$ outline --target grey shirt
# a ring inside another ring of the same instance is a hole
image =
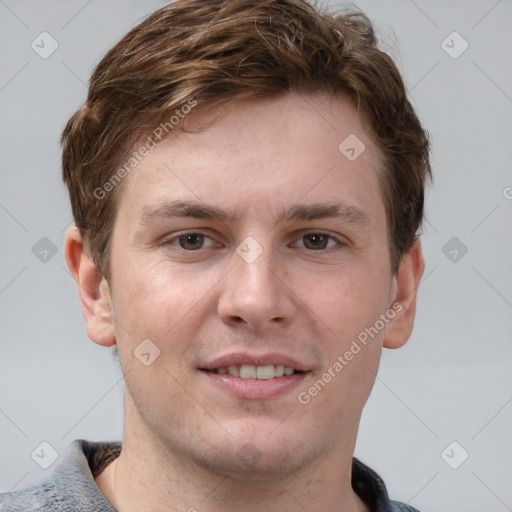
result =
[[[94,479],[107,465],[119,455],[121,450],[121,443],[94,442],[83,440],[75,440],[70,446],[63,458],[49,477],[38,485],[23,490],[0,494],[0,511],[5,512],[115,512],[115,510],[96,485]],[[352,485],[355,491],[370,508],[371,512],[419,512],[411,506],[390,500],[381,477],[354,457],[352,471]]]

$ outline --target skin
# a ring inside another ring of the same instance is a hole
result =
[[[113,233],[110,283],[104,280],[88,256],[77,228],[71,228],[66,239],[66,259],[77,283],[89,338],[105,347],[117,343],[126,384],[123,452],[95,481],[118,511],[223,511],[228,510],[261,511],[362,511],[368,509],[350,486],[351,464],[361,413],[373,385],[382,347],[399,348],[409,339],[413,326],[417,288],[424,268],[419,240],[404,257],[397,273],[391,271],[385,209],[378,181],[383,156],[366,132],[357,111],[346,99],[291,93],[276,98],[240,103],[215,123],[197,132],[178,132],[158,145],[123,181]],[[213,384],[200,368],[216,357],[238,351],[254,354],[279,353],[295,358],[309,370],[298,387],[268,399],[241,399]],[[308,390],[349,347],[358,334],[371,326],[395,303],[401,304],[400,312],[305,406],[296,399],[299,392]],[[163,203],[178,200],[216,207],[231,216],[225,219],[146,215]],[[330,205],[340,202],[363,214],[358,216],[283,219],[282,214],[299,205]],[[365,143],[365,150],[353,163],[340,153],[337,146],[351,133]],[[246,237],[253,237],[263,250],[253,263],[246,262],[235,250]],[[151,339],[161,355],[146,367],[133,353],[144,339]],[[186,120],[189,131],[207,124],[216,109],[197,107]],[[259,455],[249,462],[238,454],[247,443]],[[205,234],[188,246],[180,236],[188,232]],[[304,237],[313,231],[332,238]]]

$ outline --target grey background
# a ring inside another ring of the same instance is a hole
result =
[[[421,119],[432,135],[435,182],[429,190],[423,244],[427,267],[419,292],[417,319],[414,335],[402,350],[385,351],[376,385],[364,413],[356,454],[382,475],[393,498],[412,503],[423,512],[445,510],[465,512],[512,510],[512,268],[512,171],[512,2],[508,0],[451,1],[401,0],[362,0],[356,4],[374,20],[383,45],[397,61]],[[127,30],[165,2],[128,0],[46,1],[0,0],[0,127],[1,153],[0,222],[2,226],[0,280],[1,342],[0,381],[0,491],[19,489],[40,481],[53,468],[41,469],[30,455],[45,440],[60,454],[73,439],[109,440],[122,438],[122,381],[109,350],[98,347],[86,337],[74,283],[65,266],[62,249],[65,232],[72,220],[66,192],[60,180],[59,135],[66,121],[85,98],[89,74],[102,56]],[[43,60],[30,45],[45,30],[59,43],[56,52]],[[457,59],[449,56],[462,50],[463,41],[455,36],[443,41],[456,30],[470,46]],[[470,455],[458,469],[450,468],[461,461],[462,450]],[[441,454],[453,440],[460,444],[453,449]]]

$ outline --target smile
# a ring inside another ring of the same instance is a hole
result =
[[[249,364],[242,364],[240,365],[230,365],[221,367],[211,370],[214,373],[224,375],[226,374],[238,378],[245,379],[268,380],[285,376],[289,376],[295,373],[300,373],[300,371],[288,366],[277,364],[276,365],[272,364],[257,366]]]

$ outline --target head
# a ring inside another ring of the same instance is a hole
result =
[[[78,282],[89,337],[101,345],[117,344],[127,386],[126,406],[131,423],[155,442],[204,465],[214,465],[226,472],[246,463],[238,455],[250,441],[261,456],[245,470],[292,471],[334,446],[353,444],[361,410],[372,387],[382,346],[399,347],[409,338],[413,324],[416,290],[424,266],[417,235],[422,220],[425,181],[430,175],[427,137],[407,99],[404,84],[392,60],[378,49],[370,22],[360,13],[327,16],[300,0],[252,2],[181,0],[159,10],[127,34],[101,61],[93,73],[86,103],[71,117],[63,133],[63,176],[69,190],[76,227],[69,232],[65,248],[68,263]],[[269,366],[271,360],[295,368],[297,376],[274,396],[233,394],[213,373],[233,362]],[[275,426],[289,413],[289,418],[274,432]]]

